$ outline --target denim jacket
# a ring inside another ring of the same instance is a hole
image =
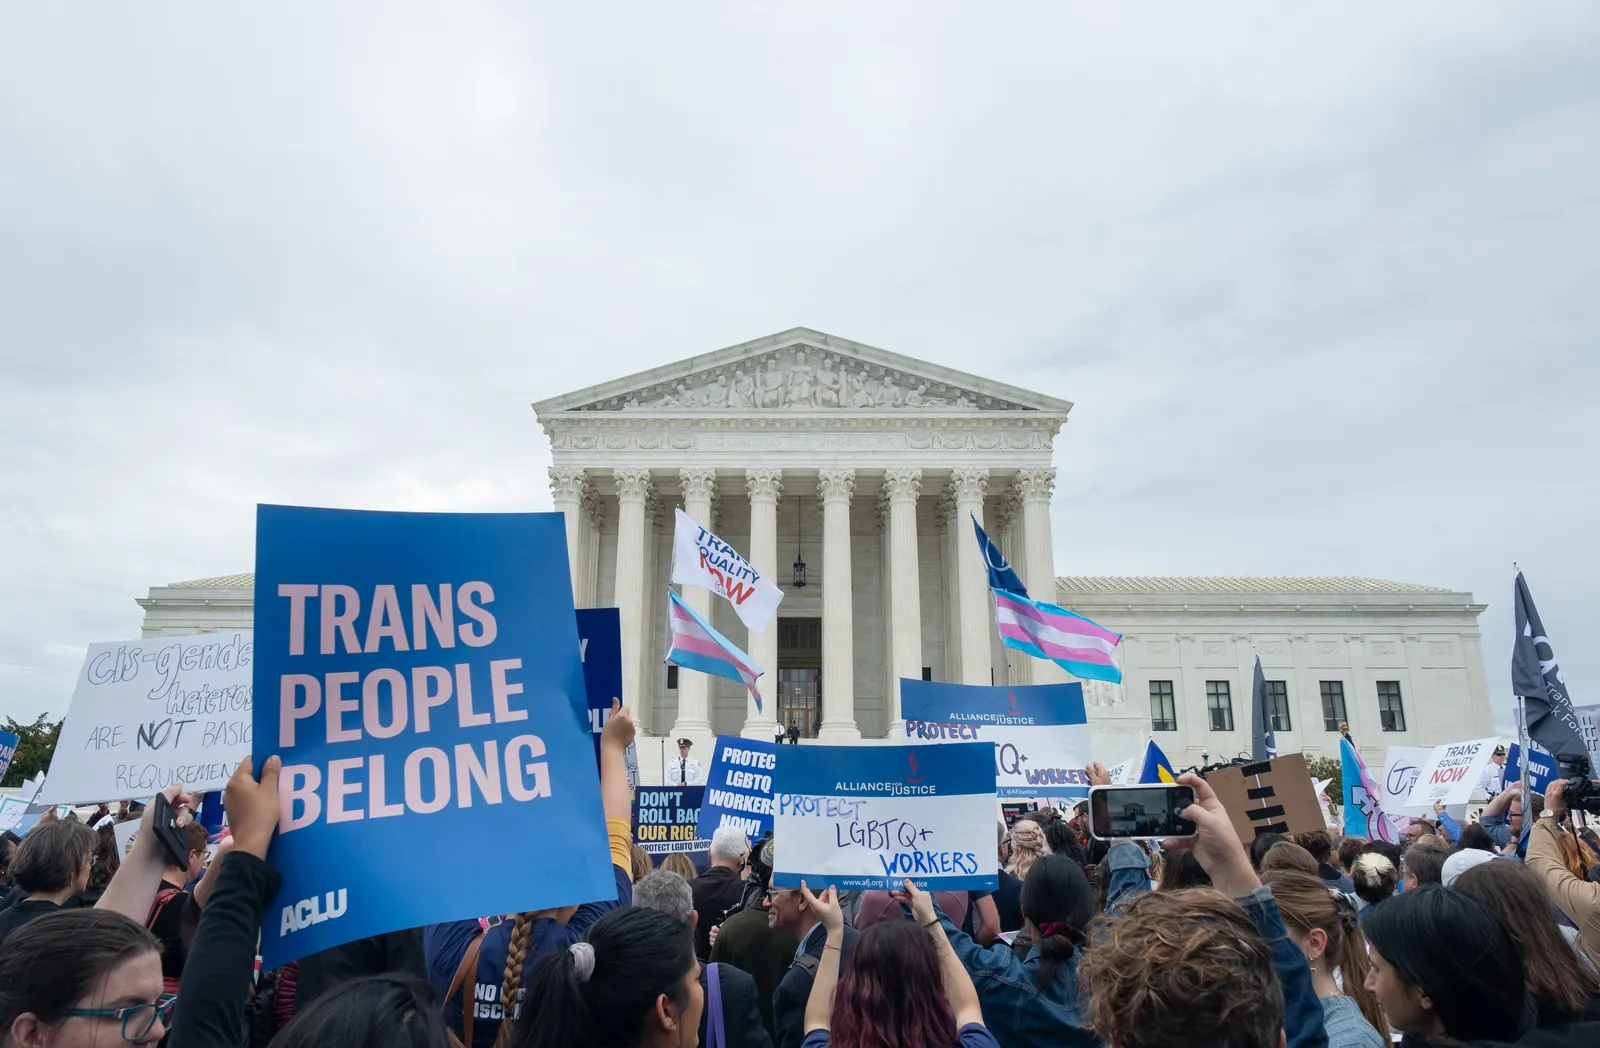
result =
[[[1106,898],[1106,913],[1113,914],[1122,912],[1129,903],[1151,889],[1148,871],[1150,860],[1148,853],[1138,844],[1126,840],[1112,844],[1104,860],[1110,869]]]
[[[1308,963],[1299,948],[1287,935],[1280,912],[1269,887],[1261,886],[1251,893],[1235,900],[1245,911],[1269,946],[1284,997],[1285,1007],[1283,1026],[1286,1037],[1285,1048],[1327,1048],[1328,1041],[1324,1024],[1322,1005],[1313,987]]]
[[[1098,1048],[1102,1043],[1079,1011],[1078,953],[1060,965],[1050,983],[1042,990],[1035,985],[1041,960],[1037,946],[1030,948],[1025,960],[1018,960],[1011,946],[1001,942],[985,949],[960,930],[944,913],[938,912],[941,925],[955,953],[972,978],[982,1009],[985,1025],[1003,1048],[1026,1048],[1030,1046],[1061,1046],[1065,1048]]]

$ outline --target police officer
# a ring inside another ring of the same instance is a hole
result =
[[[666,785],[701,785],[701,766],[698,760],[689,756],[692,743],[689,738],[679,738],[677,742],[679,749],[679,756],[668,763],[666,778]]]

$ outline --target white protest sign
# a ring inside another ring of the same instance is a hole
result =
[[[30,802],[17,796],[0,798],[0,831],[15,831],[19,825]]]
[[[1026,799],[1045,795],[1086,799],[1090,783],[1084,770],[1093,756],[1081,683],[1005,686],[972,686],[902,678],[899,682],[906,739],[917,744],[958,745],[974,741],[995,743],[998,796],[1008,799]],[[1143,766],[1143,750],[1131,769],[1135,782]]]
[[[53,802],[82,803],[145,798],[179,780],[189,791],[221,790],[239,762],[251,753],[253,636],[250,630],[97,644],[89,646],[40,799]]]
[[[113,830],[116,839],[119,855],[124,858],[130,853],[137,838],[140,825],[140,819],[132,819],[114,825]]]
[[[1379,781],[1381,810],[1395,823],[1403,817],[1432,814],[1433,808],[1431,801],[1426,805],[1412,809],[1410,798],[1422,768],[1430,759],[1434,751],[1432,747],[1389,746],[1386,753],[1382,777]]]
[[[1142,762],[1143,752],[1138,756],[1128,758],[1108,768],[1111,785],[1128,785],[1137,784],[1138,777],[1142,769]]]
[[[673,583],[706,588],[722,596],[732,604],[735,612],[748,629],[756,633],[762,633],[785,595],[772,581],[758,573],[741,554],[710,531],[693,520],[681,507],[675,511],[674,559],[671,579]]]
[[[1443,801],[1446,805],[1468,803],[1500,739],[1492,737],[1471,741],[1443,744],[1434,748],[1420,770],[1413,788],[1405,803],[1404,808],[1431,810],[1435,801]]]

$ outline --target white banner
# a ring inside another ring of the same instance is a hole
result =
[[[1381,809],[1397,829],[1399,820],[1403,817],[1431,815],[1433,810],[1431,801],[1424,807],[1411,808],[1410,797],[1422,769],[1435,751],[1429,747],[1389,746],[1387,750],[1382,776],[1379,781]]]
[[[251,752],[253,635],[250,630],[97,644],[90,645],[39,800],[74,804],[144,798],[179,780],[191,792],[222,789],[238,763]]]
[[[785,594],[771,581],[762,576],[731,546],[697,523],[682,508],[676,510],[673,571],[671,581],[677,584],[706,588],[722,596],[732,604],[735,612],[748,629],[756,633],[763,633]]]
[[[1434,748],[1421,767],[1414,786],[1403,807],[1411,809],[1431,810],[1435,801],[1441,800],[1447,805],[1468,803],[1500,739],[1492,738],[1443,744]]]

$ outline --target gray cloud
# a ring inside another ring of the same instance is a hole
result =
[[[576,8],[538,17],[509,6],[456,5],[446,12],[277,7],[268,12],[10,10],[0,19],[0,593],[0,713],[63,710],[84,644],[137,632],[136,598],[152,584],[249,568],[256,501],[431,509],[547,508],[546,449],[527,402],[800,323],[1068,398],[1079,405],[1058,444],[1057,561],[1063,573],[1371,574],[1468,589],[1492,608],[1483,618],[1488,675],[1505,722],[1511,559],[1521,559],[1579,700],[1596,693],[1596,520],[1596,268],[1600,13],[1577,1],[1527,12],[1490,4],[1417,5],[1357,19],[1344,8],[1009,9],[1004,16],[959,5],[640,8],[624,19]]]

